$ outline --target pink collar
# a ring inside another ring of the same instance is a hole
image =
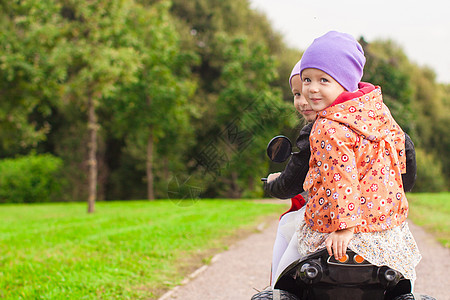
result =
[[[352,99],[358,98],[364,95],[373,91],[376,87],[373,85],[369,83],[364,82],[360,82],[358,85],[358,90],[354,92],[350,92],[346,91],[342,92],[336,99],[329,107],[345,102]]]

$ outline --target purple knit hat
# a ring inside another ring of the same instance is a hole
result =
[[[306,50],[303,55],[301,60],[300,73],[307,68],[315,68],[324,71],[332,77],[348,91],[352,92],[358,89],[358,84],[362,78],[364,65],[366,61],[362,47],[350,34],[331,31],[316,39]]]
[[[291,81],[292,77],[296,75],[300,75],[300,68],[301,60],[299,60],[296,64],[292,70],[289,78],[289,83],[292,90],[292,85]]]

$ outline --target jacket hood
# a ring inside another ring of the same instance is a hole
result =
[[[390,134],[395,140],[394,136],[400,129],[397,124],[392,124],[393,120],[389,110],[383,102],[382,97],[381,88],[368,83],[360,82],[359,89],[355,92],[344,92],[335,100],[331,106],[319,112],[319,117],[332,120],[345,125],[364,138],[373,141],[380,141],[385,139]],[[391,132],[396,126],[397,130]]]

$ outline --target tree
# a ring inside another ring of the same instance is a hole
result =
[[[135,75],[139,65],[139,57],[134,49],[129,46],[127,20],[133,2],[126,2],[118,0],[108,1],[104,0],[92,2],[66,1],[61,3],[61,14],[63,18],[62,27],[63,37],[56,46],[59,54],[58,63],[65,66],[67,71],[65,75],[63,95],[66,100],[76,102],[87,113],[87,126],[89,134],[87,143],[88,155],[88,212],[92,213],[95,209],[95,202],[97,195],[97,152],[99,124],[97,114],[98,107],[102,105],[105,98],[110,97],[116,92],[116,85],[120,82],[131,82],[136,79]]]
[[[218,105],[220,95],[228,83],[223,80],[224,69],[226,65],[234,63],[229,55],[224,50],[229,47],[232,40],[238,37],[245,39],[244,49],[253,45],[263,46],[264,51],[258,52],[258,56],[262,52],[265,57],[273,55],[271,59],[278,60],[286,55],[286,48],[282,41],[281,35],[273,30],[267,18],[261,13],[251,10],[247,1],[224,0],[218,1],[200,0],[188,1],[174,0],[171,12],[191,30],[181,36],[186,45],[200,56],[200,62],[192,71],[198,78],[198,89],[191,102],[196,108],[196,114],[191,123],[194,127],[196,140],[194,145],[187,154],[187,158],[191,177],[200,177],[201,168],[197,168],[202,150],[208,150],[208,146],[227,125],[230,119],[225,118],[219,119],[217,112],[221,110]],[[203,196],[210,197],[227,195],[223,188],[228,186],[214,176],[202,176]],[[291,61],[282,63],[281,68],[274,61],[270,61],[271,66],[266,70],[259,69],[268,74],[277,73],[278,69],[290,69],[299,58],[297,51],[297,56],[289,55]],[[269,83],[270,87],[277,91],[271,97],[281,97],[278,92],[280,82],[277,76],[272,76]],[[247,63],[244,67],[256,69],[256,64]],[[246,69],[243,73],[245,78],[247,71],[254,75],[254,69]],[[208,162],[202,161],[205,165],[215,165],[212,161]],[[290,109],[291,117],[295,116],[294,110]],[[286,86],[287,79],[282,82],[282,86]],[[247,57],[248,60],[255,60],[255,57]],[[243,176],[246,182],[248,182],[248,176]],[[291,108],[291,98],[287,96]],[[248,103],[249,97],[242,104]],[[285,129],[278,128],[278,133]],[[264,139],[265,144],[267,139],[268,133]],[[259,150],[265,149],[264,144]],[[258,164],[264,168],[264,163]],[[224,33],[228,36],[228,38],[224,38]],[[244,82],[243,85],[252,86]],[[236,110],[236,116],[240,115]],[[251,176],[257,176],[256,172]]]
[[[424,150],[423,157],[430,161],[434,160],[436,165],[441,166],[434,170],[441,170],[443,174],[440,176],[445,178],[447,185],[450,180],[450,140],[448,130],[450,123],[448,100],[449,85],[437,84],[435,80],[435,73],[430,69],[426,67],[415,67],[412,73],[412,81],[414,89],[412,108],[415,116],[414,121],[417,132],[416,145]],[[422,191],[426,190],[425,185],[422,185]],[[424,172],[430,176],[433,172]],[[426,179],[434,181],[434,177]]]
[[[44,120],[51,114],[51,107],[58,99],[56,91],[61,67],[51,63],[54,53],[53,48],[58,38],[59,32],[58,24],[54,21],[53,16],[58,13],[58,7],[50,1],[2,2],[0,4],[0,134],[0,156],[6,156],[24,153],[37,146],[39,142],[45,140],[46,136],[50,129],[49,124]]]
[[[236,198],[243,196],[255,196],[262,193],[261,189],[255,189],[255,178],[259,178],[267,170],[268,161],[262,163],[268,138],[277,133],[285,125],[293,126],[297,120],[296,116],[292,112],[292,105],[283,101],[279,89],[274,89],[270,85],[277,76],[274,59],[268,53],[267,48],[259,44],[250,46],[245,38],[226,37],[223,44],[228,46],[224,47],[226,61],[220,81],[223,88],[217,101],[217,119],[220,130],[218,148],[223,150],[226,160],[220,171],[222,180],[228,187],[226,191],[226,196]]]
[[[147,198],[151,200],[155,198],[154,189],[154,161],[157,148],[168,133],[175,133],[187,128],[189,123],[189,109],[187,101],[194,91],[195,87],[194,82],[186,77],[190,74],[190,66],[195,61],[195,57],[183,51],[180,46],[178,35],[169,15],[169,2],[162,2],[149,7],[136,5],[129,20],[128,26],[133,29],[134,40],[133,47],[139,55],[141,66],[137,75],[137,81],[124,86],[120,97],[115,99],[116,103],[115,114],[117,121],[117,132],[121,135],[126,137],[128,150],[136,157],[146,162]],[[180,137],[174,134],[168,142],[173,144]]]
[[[417,160],[423,160],[417,163],[422,168],[418,178],[423,184],[417,184],[417,190],[426,191],[426,183],[436,180],[436,174],[449,180],[450,160],[447,155],[450,143],[448,138],[449,112],[446,104],[446,86],[437,84],[435,72],[427,67],[420,67],[410,62],[400,47],[391,41],[378,41],[368,44],[361,38],[367,59],[363,80],[381,86],[383,93],[383,99],[400,125],[411,136],[417,150]],[[428,189],[436,191],[442,188],[443,184],[437,182]],[[424,170],[428,164],[429,170]]]

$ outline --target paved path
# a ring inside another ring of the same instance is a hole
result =
[[[163,295],[160,300],[180,299],[187,300],[249,300],[253,294],[269,285],[270,269],[273,242],[276,234],[277,222],[273,222],[261,227],[259,233],[253,234],[231,246],[228,250],[215,256],[209,266],[205,266],[199,269],[186,279],[184,284]],[[409,224],[423,257],[416,270],[418,277],[415,286],[415,292],[430,295],[439,300],[450,300],[450,251],[439,244],[421,228],[409,222]]]

